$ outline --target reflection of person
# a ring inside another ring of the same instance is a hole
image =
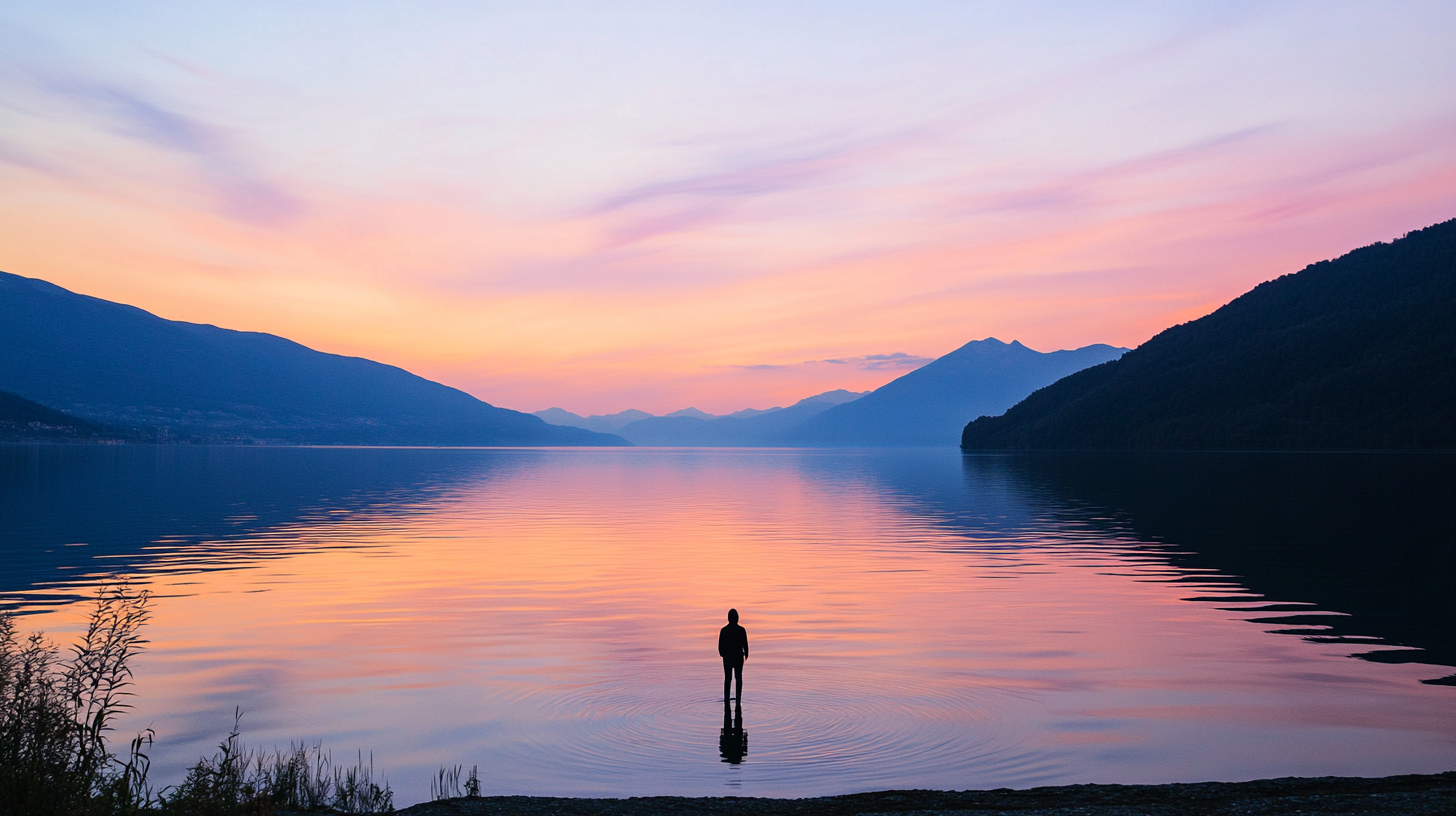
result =
[[[720,733],[720,755],[724,761],[735,765],[741,763],[748,750],[748,743],[747,734],[743,728],[743,717],[741,704],[736,706],[732,714],[726,701],[725,702],[723,727]]]
[[[749,649],[746,630],[738,624],[739,616],[736,609],[730,609],[727,616],[729,623],[720,630],[718,650],[723,661],[724,673],[724,702],[730,699],[729,694],[730,686],[736,677],[736,698],[741,702],[743,681],[742,674],[744,661],[748,658]]]

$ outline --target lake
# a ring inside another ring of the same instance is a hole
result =
[[[583,795],[816,795],[889,788],[967,789],[1086,782],[1136,783],[1434,772],[1456,769],[1456,533],[1449,507],[1456,457],[1370,454],[965,455],[952,450],[388,449],[61,445],[0,447],[0,602],[61,642],[70,642],[98,585],[120,574],[155,593],[131,711],[117,735],[155,728],[153,780],[168,784],[224,737],[241,707],[244,742],[261,749],[320,740],[338,761],[365,752],[404,805],[423,800],[440,765],[479,765],[484,793]],[[728,607],[737,607],[751,639],[741,716],[724,709],[716,637]]]

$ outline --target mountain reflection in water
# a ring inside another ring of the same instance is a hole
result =
[[[967,483],[1002,476],[1012,479],[1025,494],[1105,529],[1168,545],[1167,560],[1204,588],[1192,600],[1216,603],[1237,602],[1230,610],[1258,614],[1250,620],[1317,642],[1410,647],[1355,655],[1370,660],[1456,666],[1456,606],[1449,601],[1456,574],[1456,520],[1448,507],[1456,481],[1456,458],[1448,455],[1349,453],[1189,453],[1181,454],[1078,454],[964,457]],[[1456,674],[1428,682],[1456,684]]]
[[[468,483],[476,486],[517,471],[523,461],[506,455],[486,457],[461,449],[421,450],[417,457],[398,449],[186,446],[0,445],[0,555],[6,568],[0,576],[0,606],[69,603],[89,595],[88,589],[105,575],[245,567],[259,560],[340,544],[309,538],[304,528],[320,522],[391,523],[424,511],[453,487]]]
[[[165,784],[217,743],[241,705],[245,739],[263,748],[316,738],[341,755],[370,751],[405,803],[422,799],[438,766],[479,765],[486,792],[585,795],[701,794],[812,795],[891,787],[957,788],[1438,771],[1456,766],[1456,689],[1421,683],[1452,674],[1452,531],[1440,504],[1456,473],[1452,457],[1267,454],[993,456],[946,450],[501,450],[24,446],[0,451],[0,600],[61,640],[77,629],[94,585],[117,573],[158,593],[127,728],[156,728],[155,775]],[[717,633],[725,608],[738,607],[754,644],[745,672],[747,718],[722,709]]]

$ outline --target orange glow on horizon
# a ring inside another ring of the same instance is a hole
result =
[[[1083,10],[1036,21],[1035,32],[918,17],[838,31],[884,61],[843,60],[813,33],[791,48],[675,13],[681,39],[633,41],[643,63],[557,53],[555,11],[538,10],[549,22],[424,19],[407,31],[363,13],[354,36],[389,30],[369,66],[315,54],[348,45],[329,41],[261,63],[241,43],[272,34],[245,10],[210,10],[235,17],[238,42],[218,42],[188,14],[163,21],[39,11],[17,24],[16,60],[0,83],[16,99],[0,151],[0,269],[183,320],[280,335],[324,351],[379,359],[521,411],[557,406],[588,415],[637,408],[660,414],[691,405],[715,413],[788,404],[824,389],[874,389],[903,371],[815,361],[902,353],[929,359],[988,336],[1046,351],[1102,343],[1133,347],[1170,325],[1211,311],[1259,282],[1456,215],[1456,153],[1446,60],[1439,10],[1342,10],[1313,41],[1304,22],[1271,8],[1216,22],[1172,12],[1134,15],[1113,25]],[[437,47],[516,33],[446,70],[403,46]],[[624,17],[577,44],[582,53],[614,54]],[[822,32],[824,18],[792,15],[761,30]],[[95,27],[105,42],[167,42],[97,50],[81,34]],[[756,48],[770,48],[775,58],[727,70]],[[726,61],[682,61],[675,42]],[[983,54],[1002,54],[997,72],[978,62]]]

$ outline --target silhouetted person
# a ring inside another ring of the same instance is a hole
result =
[[[740,764],[748,750],[748,743],[747,734],[743,728],[743,718],[741,704],[737,705],[732,715],[727,701],[725,701],[723,728],[720,733],[720,755],[724,761],[733,764]]]
[[[723,662],[725,676],[724,687],[724,702],[730,699],[729,692],[731,684],[736,676],[737,687],[735,699],[741,701],[743,680],[742,675],[743,665],[748,656],[749,650],[746,630],[738,624],[739,616],[736,609],[730,609],[727,616],[729,623],[720,630],[718,650]]]

